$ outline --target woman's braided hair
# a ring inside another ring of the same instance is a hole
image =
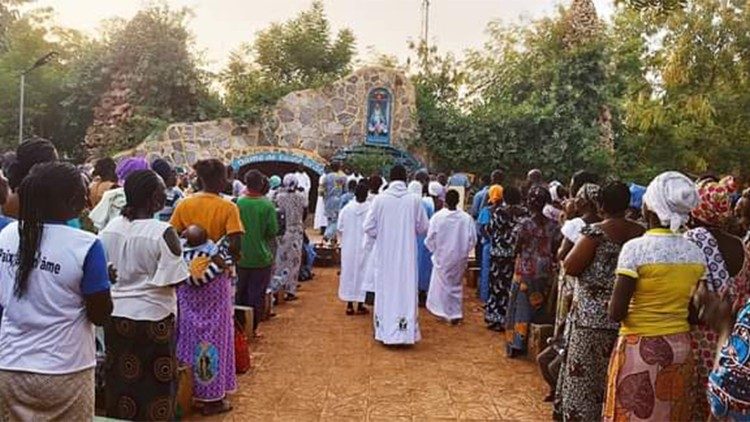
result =
[[[51,219],[60,214],[59,209],[77,199],[83,205],[85,189],[81,175],[76,167],[69,163],[52,162],[39,164],[32,167],[30,172],[21,182],[18,191],[20,205],[19,210],[19,244],[16,262],[18,266],[15,278],[14,295],[19,298],[24,295],[27,289],[29,276],[36,265],[37,257],[43,234],[45,221]]]

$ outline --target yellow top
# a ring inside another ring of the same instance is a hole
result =
[[[208,237],[215,243],[227,234],[243,233],[244,231],[240,216],[239,210],[234,203],[215,194],[199,192],[179,202],[170,221],[170,223],[179,234],[191,225],[197,225],[206,230]]]
[[[636,288],[631,300],[627,316],[621,324],[620,335],[658,336],[689,332],[688,307],[693,289],[705,273],[705,257],[697,246],[682,236],[667,229],[655,229],[647,232],[643,237],[632,240],[624,245],[619,257],[616,273],[636,279]]]

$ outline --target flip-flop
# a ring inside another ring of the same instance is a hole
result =
[[[222,400],[221,405],[216,406],[212,405],[208,406],[204,406],[201,410],[202,416],[209,416],[221,414],[229,412],[234,408],[228,403]]]

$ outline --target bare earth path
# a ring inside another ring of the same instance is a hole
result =
[[[535,365],[525,360],[510,360],[503,357],[501,336],[485,329],[473,290],[465,289],[465,322],[456,328],[439,322],[424,309],[419,309],[423,340],[413,348],[389,349],[374,341],[371,334],[371,316],[345,316],[345,306],[337,300],[338,270],[316,268],[315,280],[302,284],[299,301],[283,304],[276,309],[278,316],[260,326],[265,338],[251,345],[255,369],[239,378],[239,391],[230,398],[235,410],[216,420],[360,421],[441,420],[550,420],[551,408],[542,402],[546,389]]]

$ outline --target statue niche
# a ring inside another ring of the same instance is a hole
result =
[[[387,89],[383,88],[378,88],[371,90],[368,96],[368,111],[366,123],[366,131],[367,135],[366,140],[367,144],[384,145],[390,145],[391,125],[391,95]]]

